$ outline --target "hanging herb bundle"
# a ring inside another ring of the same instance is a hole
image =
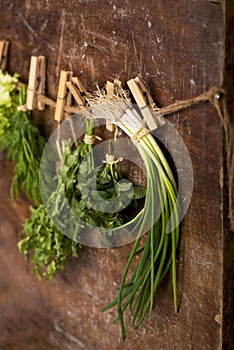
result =
[[[54,218],[59,217],[59,220],[66,226],[70,219],[61,214],[61,209],[64,205],[66,200],[64,196],[64,186],[62,182],[62,178],[60,172],[59,172],[56,177],[57,184],[55,190],[50,195],[47,201],[46,205],[41,204],[35,208],[29,207],[32,213],[30,218],[25,221],[18,245],[19,250],[24,254],[25,258],[31,261],[34,266],[34,271],[40,280],[42,279],[49,280],[59,271],[63,269],[69,256],[78,257],[77,248],[78,244],[75,241],[68,238],[59,230],[54,222]],[[60,156],[60,160],[65,168],[70,160],[65,155],[70,154],[70,143],[62,142],[57,144]],[[48,208],[50,208],[52,215],[48,215]]]
[[[141,324],[148,313],[151,314],[153,306],[155,294],[159,285],[170,270],[174,296],[174,307],[177,312],[176,269],[176,250],[179,238],[179,209],[177,201],[177,186],[173,175],[169,165],[157,142],[146,127],[138,112],[129,103],[125,92],[120,88],[120,93],[113,97],[112,101],[108,101],[108,97],[100,89],[94,99],[94,116],[98,117],[106,114],[106,118],[116,124],[131,138],[144,162],[146,168],[147,178],[147,184],[145,204],[141,213],[142,217],[138,226],[138,234],[124,270],[117,298],[101,310],[105,311],[117,305],[117,316],[114,323],[119,321],[121,327],[123,341],[126,337],[126,326],[131,327],[138,328]],[[128,278],[130,266],[134,263],[137,254],[141,254],[132,275]],[[147,237],[145,243],[141,246],[141,237],[147,230]],[[128,310],[128,319],[126,323],[124,320],[124,313]]]
[[[17,81],[16,77],[13,77],[10,84],[1,86],[9,93],[3,95],[6,102],[0,110],[0,123],[1,127],[0,142],[0,149],[6,150],[7,157],[11,159],[15,163],[14,172],[15,173],[11,187],[11,195],[12,199],[16,198],[22,190],[24,191],[30,199],[31,199],[36,203],[40,203],[39,176],[39,166],[42,153],[45,146],[45,141],[37,128],[31,124],[29,112],[23,110],[22,106],[24,106],[26,102],[27,87],[21,87],[18,95],[15,90],[15,85]],[[8,79],[9,81],[9,75],[7,74]]]
[[[65,190],[65,194],[72,208],[79,219],[92,227],[99,228],[104,228],[108,229],[108,238],[101,233],[101,243],[105,246],[111,246],[113,243],[112,239],[115,239],[115,232],[110,229],[122,226],[130,221],[129,211],[131,213],[133,209],[139,211],[141,200],[145,195],[145,189],[140,186],[135,186],[129,182],[121,182],[122,177],[118,167],[118,161],[114,160],[113,147],[109,147],[110,154],[107,154],[107,159],[104,164],[95,168],[92,151],[86,151],[84,155],[83,150],[88,146],[83,143],[79,143],[77,148],[73,152],[72,158],[70,155],[70,161],[66,162],[67,166],[61,168],[61,173]],[[85,159],[78,166],[77,158],[83,155]]]
[[[106,207],[102,207],[103,201],[109,208],[115,203],[121,207],[121,199],[128,196],[128,209],[134,208],[135,209],[139,207],[141,198],[145,196],[145,191],[143,187],[139,186],[134,186],[130,183],[119,182],[122,178],[118,166],[117,161],[113,160],[114,156],[114,152],[113,145],[109,144],[109,149],[111,161],[104,161],[101,166],[96,166],[93,155],[92,145],[95,139],[93,126],[90,120],[86,118],[86,133],[83,141],[79,140],[75,142],[75,147],[68,147],[64,153],[57,142],[58,152],[62,160],[59,172],[64,191],[64,195],[69,206],[76,215],[77,221],[77,227],[72,228],[75,233],[71,238],[79,241],[79,237],[78,232],[87,225],[92,228],[113,228],[121,226],[129,221],[129,216],[126,211],[116,207],[110,212],[106,212]],[[112,244],[106,239],[105,244],[109,246]],[[66,225],[58,224],[62,228],[66,228]],[[126,209],[126,205],[122,205],[122,208]],[[53,210],[49,210],[49,212],[53,215]],[[101,236],[102,242],[106,238]],[[71,227],[68,232],[72,232]]]
[[[20,235],[20,239],[18,243],[19,250],[24,254],[25,258],[31,261],[34,266],[34,271],[40,280],[43,279],[49,280],[59,271],[63,269],[69,256],[78,257],[77,248],[77,243],[73,240],[70,239],[60,232],[54,222],[48,214],[46,207],[41,203],[37,208],[30,207],[32,214],[30,218],[26,220],[23,226],[23,231]],[[55,212],[54,215],[59,213],[55,211],[62,205],[61,199],[64,190],[60,182],[55,191],[51,195],[47,204],[49,206],[53,206]],[[60,217],[60,220],[64,220],[64,225],[69,219],[65,217]]]
[[[69,218],[62,214],[61,208],[65,205],[66,199],[64,196],[64,186],[61,175],[62,171],[61,169],[68,167],[71,158],[67,155],[73,156],[70,151],[71,147],[69,142],[63,141],[57,143],[57,146],[62,166],[54,180],[57,182],[55,189],[50,195],[46,204],[41,204],[35,208],[30,207],[31,213],[31,217],[25,221],[18,245],[19,250],[24,254],[25,258],[31,261],[34,266],[34,271],[37,275],[39,279],[51,280],[54,275],[59,271],[64,269],[67,260],[69,256],[78,257],[77,249],[78,245],[76,241],[65,236],[65,234],[60,231],[55,223],[58,218],[63,224],[65,228],[69,223]],[[78,165],[80,159],[76,158]],[[52,214],[48,215],[48,210]],[[74,227],[75,232],[78,229]]]

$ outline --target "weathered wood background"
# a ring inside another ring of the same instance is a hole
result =
[[[1,350],[89,349],[184,350],[232,349],[231,328],[227,323],[230,311],[231,286],[225,294],[229,305],[225,310],[227,331],[222,331],[222,306],[225,302],[223,292],[224,261],[223,256],[223,219],[226,214],[223,187],[223,129],[216,111],[213,106],[207,103],[169,117],[182,136],[189,150],[194,168],[195,186],[191,204],[183,224],[178,260],[178,290],[180,309],[179,314],[174,314],[171,288],[168,280],[160,289],[151,320],[147,320],[138,331],[129,330],[126,342],[122,343],[119,326],[113,326],[114,311],[102,314],[99,310],[115,296],[125,262],[122,257],[130,252],[131,245],[110,250],[83,247],[78,260],[70,259],[64,271],[60,273],[49,283],[39,283],[30,266],[16,248],[17,236],[23,221],[29,214],[27,200],[21,199],[13,205],[9,197],[9,188],[12,176],[12,165],[5,158],[4,154],[0,155],[0,344]],[[69,69],[79,76],[88,89],[93,90],[95,81],[102,87],[106,80],[119,76],[123,82],[140,74],[150,89],[158,105],[163,106],[175,101],[196,96],[213,86],[221,86],[224,60],[225,15],[223,1],[193,0],[147,0],[143,1],[53,0],[0,0],[0,38],[11,41],[8,69],[10,73],[19,72],[22,80],[27,82],[30,56],[34,54],[44,54],[47,58],[47,96],[56,97],[60,69]],[[52,111],[34,113],[34,121],[47,136],[55,127]],[[227,264],[231,272],[231,259]]]

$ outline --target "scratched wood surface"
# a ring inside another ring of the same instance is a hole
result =
[[[193,163],[195,184],[191,205],[183,222],[178,260],[178,290],[180,309],[178,314],[174,314],[171,288],[168,281],[160,288],[151,320],[147,320],[138,331],[130,330],[126,342],[122,344],[119,326],[113,326],[114,310],[103,314],[99,310],[115,296],[125,263],[123,257],[131,251],[131,245],[116,249],[107,250],[84,247],[80,252],[80,259],[70,259],[64,271],[60,273],[49,283],[39,283],[32,271],[32,267],[16,249],[17,237],[22,221],[29,215],[27,202],[24,198],[12,205],[9,196],[9,188],[12,175],[12,166],[1,153],[0,162],[0,322],[0,350],[98,349],[203,350],[222,348],[222,326],[223,234],[223,183],[222,176],[223,154],[223,129],[213,105],[204,104],[169,117],[185,141]],[[29,0],[0,0],[0,37],[11,42],[8,71],[19,72],[22,80],[27,81],[30,55],[43,53],[47,58],[47,96],[56,97],[60,69],[73,70],[82,80],[89,90],[93,90],[95,81],[101,86],[108,80],[117,76],[124,82],[140,73],[160,107],[175,101],[196,96],[213,86],[222,84],[224,31],[224,14],[222,1],[186,0],[177,1],[171,0],[120,1],[62,0],[40,0],[36,2]],[[34,122],[47,136],[54,129],[53,110],[34,113]]]

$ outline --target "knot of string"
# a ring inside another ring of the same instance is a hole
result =
[[[86,134],[85,135],[83,140],[85,144],[89,144],[90,145],[94,144],[95,140],[96,139],[94,135],[90,135]]]
[[[142,125],[131,138],[131,140],[135,146],[144,136],[148,136],[146,135],[150,134],[150,129],[149,131],[146,127],[146,123],[144,122]]]
[[[86,144],[93,145],[96,139],[101,140],[102,140],[101,137],[100,137],[96,135],[89,135],[86,133],[83,139],[84,143]]]
[[[119,163],[120,162],[124,160],[122,159],[124,158],[120,157],[116,159],[115,160],[115,156],[112,154],[108,154],[107,152],[106,156],[106,160],[103,160],[103,163],[110,164],[110,165]]]
[[[27,105],[25,104],[23,105],[17,106],[17,111],[20,111],[27,112]]]

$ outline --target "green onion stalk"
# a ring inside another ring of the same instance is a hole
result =
[[[144,161],[147,175],[147,184],[145,204],[143,210],[142,218],[138,230],[138,234],[124,270],[117,298],[101,310],[105,311],[117,305],[117,316],[113,323],[120,322],[123,340],[126,340],[126,325],[137,328],[141,325],[147,314],[151,315],[155,294],[159,285],[170,270],[174,299],[174,308],[176,312],[178,308],[177,301],[176,274],[176,251],[179,239],[179,208],[177,202],[177,186],[173,175],[169,165],[162,151],[153,136],[148,132],[135,143],[139,153]],[[118,115],[112,122],[117,124],[130,138],[134,138],[134,135],[142,129],[143,122],[138,113],[134,110],[126,103],[124,111],[119,119]],[[141,256],[130,278],[127,280],[130,267],[136,256],[141,250]],[[141,245],[141,238],[147,229],[148,231],[147,237],[145,243]],[[129,311],[129,316],[126,322],[124,320],[124,313],[127,308]],[[168,233],[169,219],[172,230]]]

